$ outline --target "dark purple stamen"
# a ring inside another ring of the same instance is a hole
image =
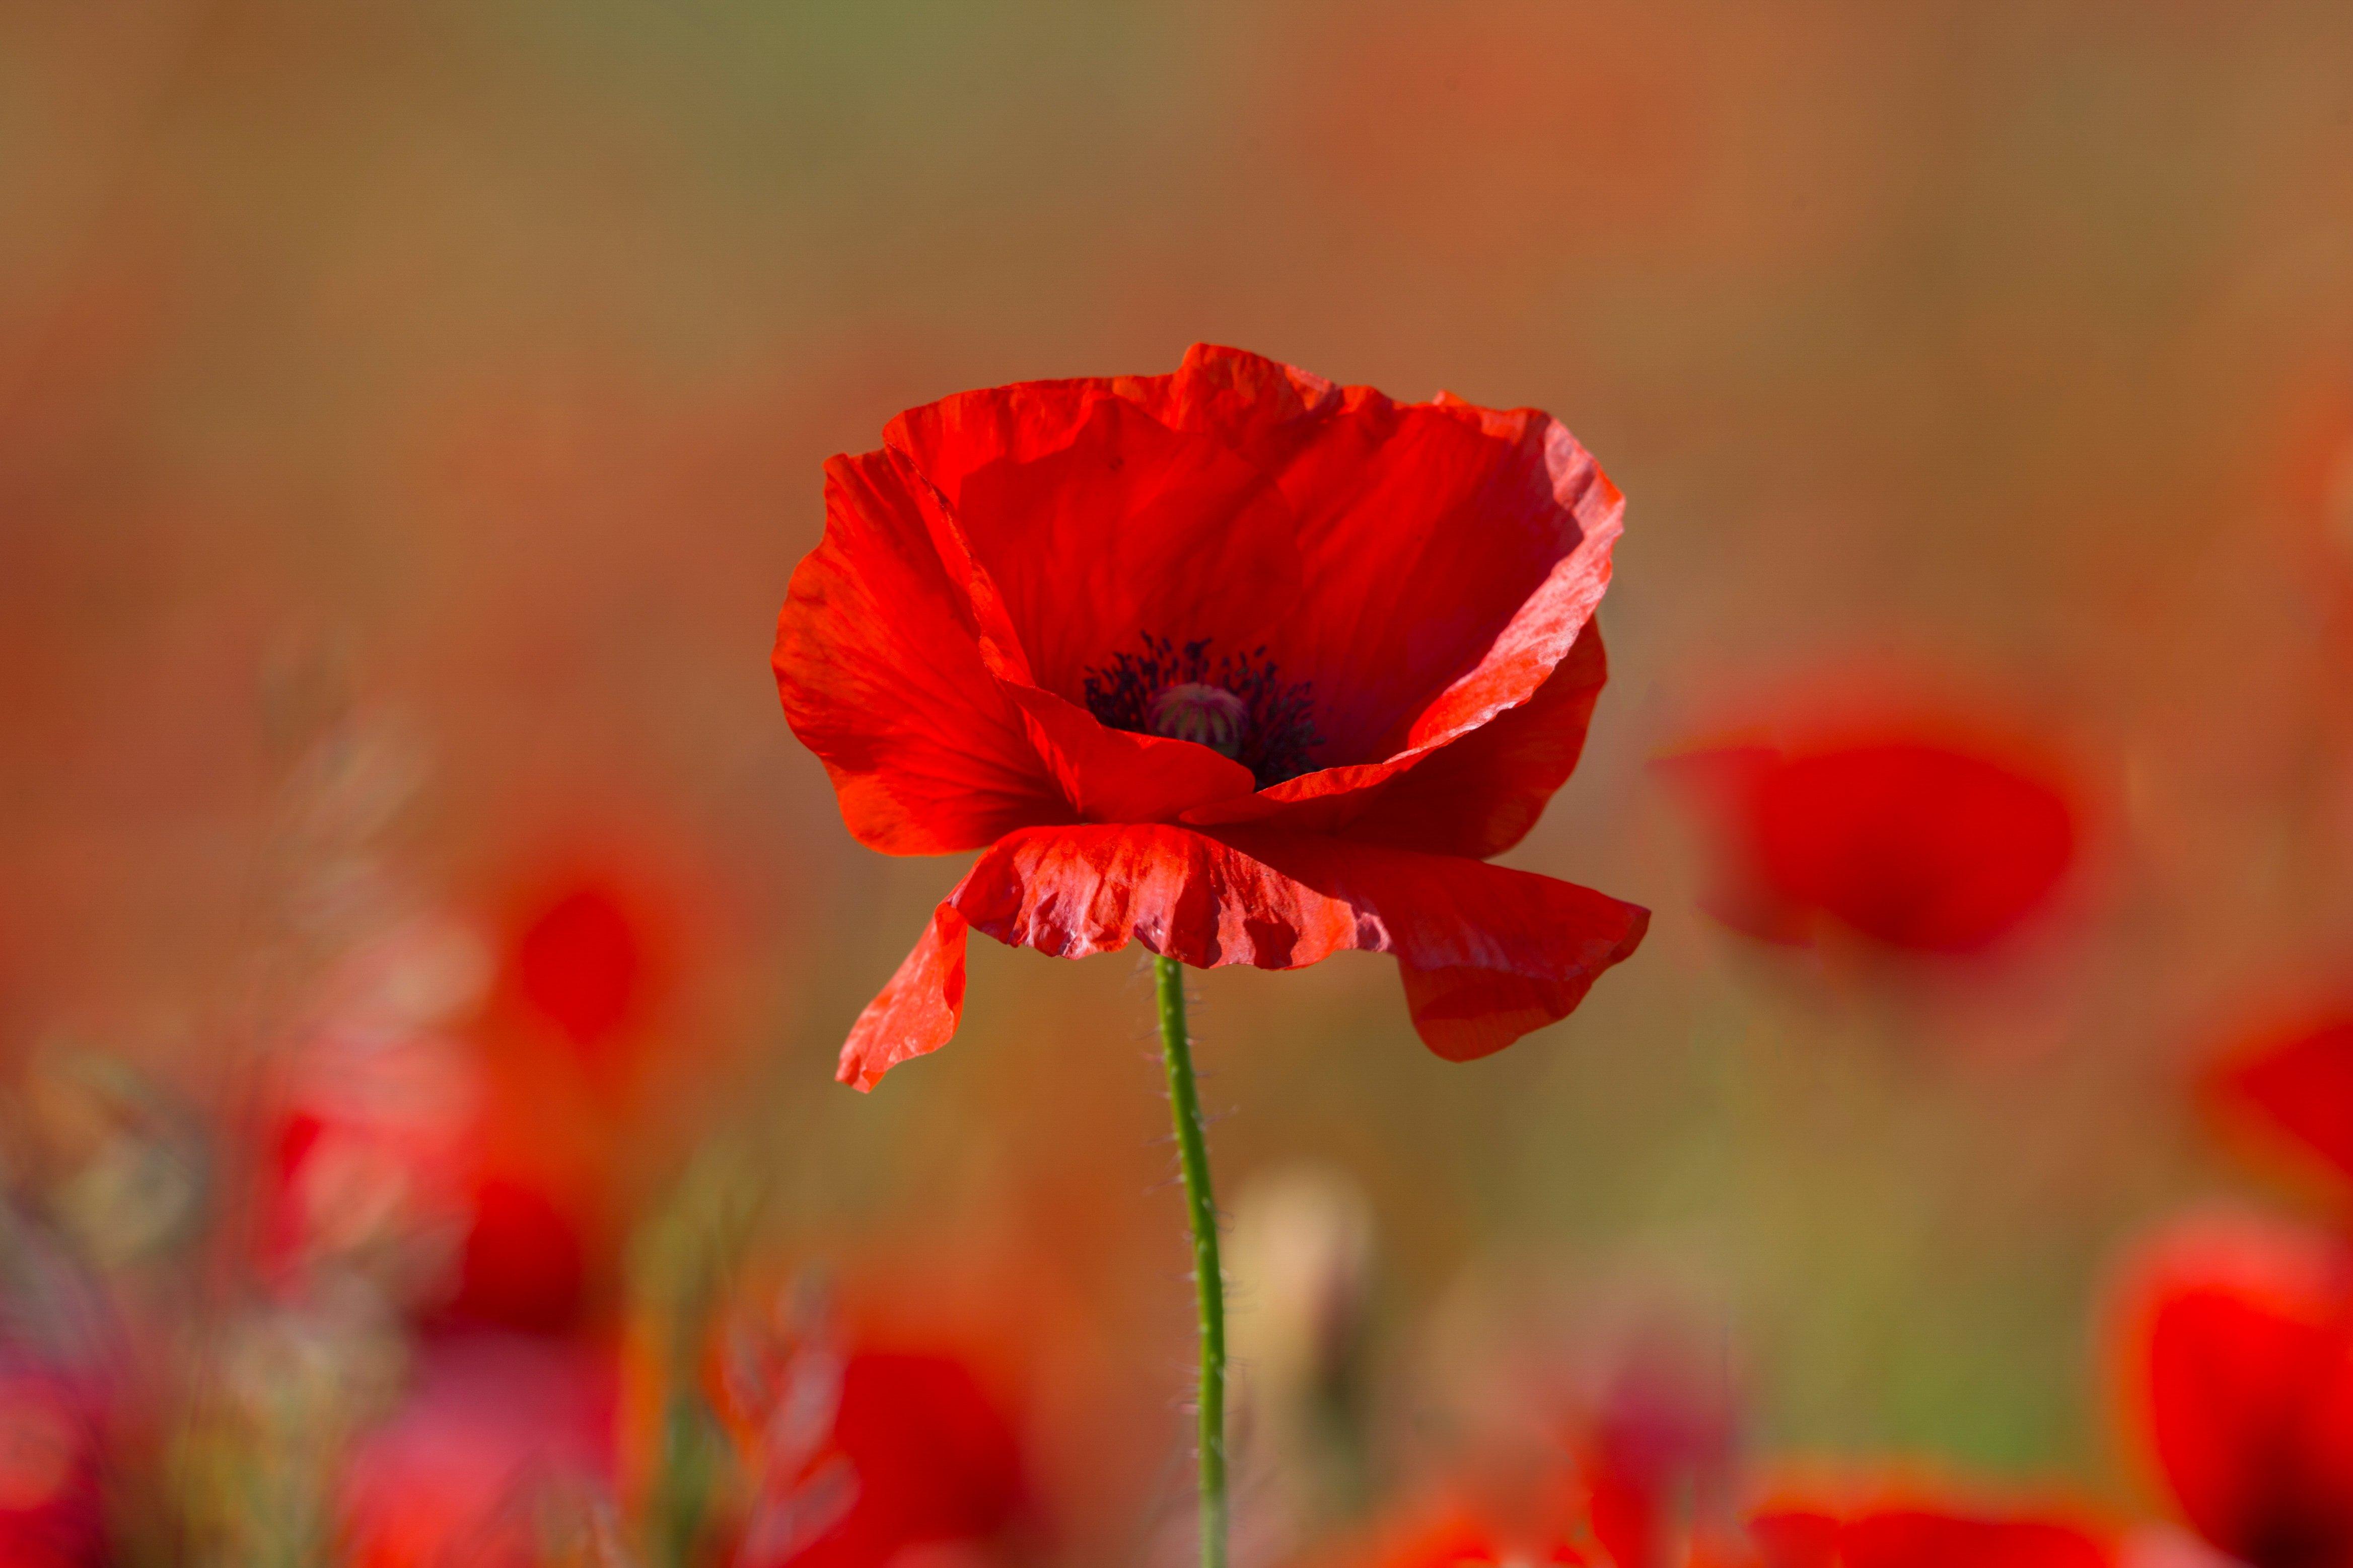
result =
[[[1177,646],[1172,640],[1144,633],[1144,652],[1117,654],[1108,666],[1083,670],[1083,700],[1091,712],[1108,726],[1141,733],[1162,733],[1205,741],[1249,767],[1261,788],[1313,770],[1310,752],[1322,742],[1314,726],[1311,682],[1282,683],[1264,647],[1210,658],[1210,637]],[[1244,718],[1227,745],[1229,728],[1222,714],[1195,714],[1187,723],[1182,695],[1171,689],[1189,686],[1213,689],[1238,700]]]

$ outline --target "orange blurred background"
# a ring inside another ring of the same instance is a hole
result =
[[[2241,1023],[2344,984],[2353,917],[2353,11],[2330,4],[1326,0],[1187,5],[101,0],[0,5],[0,1038],[17,1121],[42,1122],[41,1074],[102,1057],[213,1122],[250,1115],[331,973],[418,911],[462,911],[493,949],[567,878],[638,889],[662,1003],[526,1157],[594,1196],[594,1225],[641,1237],[626,1270],[830,1268],[855,1316],[964,1325],[1021,1388],[1069,1561],[1104,1560],[1176,1495],[1188,1306],[1142,972],[1126,955],[1071,965],[978,943],[963,1037],[863,1100],[830,1082],[832,1052],[959,869],[860,850],[780,716],[765,657],[790,569],[821,531],[820,460],[872,446],[892,413],[961,388],[1029,377],[1171,370],[1190,341],[1238,343],[1342,381],[1556,413],[1628,492],[1630,528],[1603,617],[1614,667],[1583,768],[1512,861],[1652,905],[1652,937],[1567,1024],[1467,1068],[1426,1054],[1380,962],[1199,977],[1197,1018],[1228,1207],[1328,1243],[1362,1224],[1373,1476],[1486,1418],[1456,1408],[1511,1364],[1572,1365],[1630,1319],[1677,1314],[1715,1346],[1758,1449],[1830,1458],[1888,1454],[2149,1499],[2116,1442],[2094,1337],[2108,1259],[2150,1217],[2232,1183],[2189,1116],[2184,1084]],[[2082,847],[2053,904],[1997,954],[1922,967],[1834,938],[1795,951],[1750,941],[1704,914],[1706,847],[1658,758],[1853,714],[1957,716],[2032,748],[2080,803]],[[553,1103],[489,989],[498,1092]],[[1280,1317],[1281,1289],[1242,1274],[1240,1313]],[[205,1178],[231,1209],[245,1176],[232,1158]]]

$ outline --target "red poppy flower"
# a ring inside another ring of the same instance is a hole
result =
[[[1964,955],[1993,945],[2048,904],[2074,858],[2075,813],[2063,792],[2025,765],[1932,737],[1892,734],[1826,742],[1786,752],[1772,747],[1742,747],[1672,758],[1668,770],[1694,784],[1720,816],[1726,866],[1708,908],[1729,925],[1767,941],[1804,944],[1825,916],[1893,950]]]
[[[1666,1568],[1694,1521],[1720,1509],[1736,1468],[1738,1410],[1724,1375],[1701,1373],[1689,1343],[1654,1320],[1648,1327],[1651,1336],[1629,1344],[1585,1435],[1577,1442],[1592,1535],[1619,1568]]]
[[[64,1378],[30,1366],[0,1364],[0,1562],[11,1568],[94,1568],[111,1559],[100,1473],[102,1458],[98,1417],[89,1394]]]
[[[1567,1540],[1547,1531],[1538,1531],[1533,1540],[1523,1534],[1502,1530],[1472,1512],[1450,1512],[1398,1531],[1366,1559],[1349,1559],[1349,1568],[1590,1568],[1592,1560]],[[1332,1568],[1343,1568],[1336,1560]]]
[[[2009,1517],[1951,1510],[1944,1507],[1906,1505],[1837,1513],[1805,1508],[1778,1508],[1760,1513],[1749,1527],[1759,1568],[2107,1568],[2116,1561],[2113,1543],[2073,1523],[2053,1519]]]
[[[458,1562],[490,1568],[525,1568],[552,1560],[546,1552],[551,1528],[586,1530],[610,1510],[616,1378],[605,1356],[581,1347],[529,1337],[485,1334],[444,1338],[426,1349],[413,1386],[392,1415],[357,1440],[342,1479],[343,1559],[360,1568],[428,1568]]]
[[[2232,1056],[2212,1079],[2211,1094],[2219,1108],[2232,1120],[2249,1121],[2306,1152],[2339,1180],[2353,1180],[2353,1016],[2325,1016],[2261,1039]]]
[[[985,1546],[1012,1531],[1025,1516],[1028,1496],[1018,1440],[1007,1415],[966,1363],[953,1355],[842,1344],[828,1331],[788,1341],[736,1345],[717,1382],[714,1403],[733,1431],[753,1489],[752,1504],[730,1558],[740,1568],[885,1568],[919,1547]]]
[[[966,931],[1069,958],[1140,943],[1190,964],[1294,968],[1347,948],[1396,953],[1418,1029],[1440,1056],[1480,1057],[1572,1010],[1599,973],[1633,951],[1648,914],[1588,889],[1482,862],[1519,840],[1574,766],[1606,667],[1591,616],[1606,584],[1623,500],[1567,430],[1536,411],[1493,412],[1451,399],[1407,406],[1232,350],[1196,346],[1174,375],[1021,384],[955,396],[892,420],[882,449],[828,464],[828,532],[794,574],[773,662],[793,730],[825,763],[853,834],[890,854],[985,850],[849,1037],[839,1076],[860,1086],[950,1038],[961,1012]]]
[[[2237,1222],[2199,1224],[2164,1237],[2138,1264],[2129,1282],[2123,1350],[2130,1410],[2136,1426],[2186,1521],[2221,1552],[2253,1568],[2338,1568],[2353,1561],[2353,1285],[2342,1251],[2326,1239],[2283,1227]]]
[[[639,928],[610,889],[594,883],[565,889],[537,911],[517,937],[512,959],[519,988],[533,1006],[586,1051],[602,1045],[631,1020],[638,1005],[646,959]]]

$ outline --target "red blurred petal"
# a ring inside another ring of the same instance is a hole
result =
[[[464,1245],[457,1294],[444,1310],[454,1321],[544,1333],[562,1331],[579,1321],[586,1296],[586,1249],[581,1222],[540,1184],[494,1176],[481,1183],[473,1194],[472,1217]]]
[[[569,1490],[601,1489],[612,1473],[613,1372],[603,1355],[575,1343],[493,1334],[468,1334],[431,1342],[422,1352],[409,1392],[393,1415],[356,1440],[342,1469],[339,1560],[361,1568],[435,1568],[454,1563],[502,1564],[533,1563],[543,1504]]]
[[[2245,1110],[2313,1152],[2338,1174],[2353,1178],[2353,1017],[2322,1022],[2282,1039],[2269,1041],[2228,1066],[2217,1076],[2216,1089],[2227,1108]]]
[[[517,941],[514,957],[518,983],[527,1001],[576,1043],[589,1047],[607,1039],[629,1020],[638,1003],[647,958],[636,924],[608,890],[595,886],[574,889],[553,902],[527,925]]]
[[[2069,805],[2053,788],[1996,762],[1923,742],[1888,741],[1798,755],[1763,776],[1754,799],[1757,864],[1775,889],[1794,902],[1813,905],[1888,946],[1921,952],[1963,953],[1984,949],[2043,906],[2057,888],[2073,856],[2074,825]]]
[[[794,573],[772,660],[785,710],[796,734],[825,763],[850,830],[869,847],[898,854],[936,853],[979,847],[1016,827],[1070,819],[1071,812],[1031,746],[1022,720],[983,664],[964,595],[951,585],[896,458],[884,452],[828,463],[826,538]]]
[[[1652,770],[1693,805],[1705,837],[1710,866],[1699,905],[1712,917],[1742,934],[1778,945],[1809,946],[1814,940],[1815,912],[1774,886],[1759,864],[1755,804],[1765,781],[1783,764],[1779,750],[1766,744],[1706,748],[1658,758]]]
[[[1750,1522],[1750,1535],[1758,1551],[1761,1568],[1839,1568],[1841,1526],[1837,1519],[1827,1514],[1791,1510],[1762,1514]]]
[[[1417,1517],[1388,1526],[1368,1549],[1361,1546],[1315,1560],[1347,1568],[1502,1568],[1525,1563],[1530,1568],[1586,1568],[1587,1556],[1563,1540],[1539,1545],[1521,1538],[1521,1533],[1503,1531],[1468,1508],[1450,1507],[1428,1516]]]
[[[1619,1568],[1664,1568],[1671,1528],[1659,1488],[1647,1479],[1607,1469],[1594,1479],[1589,1489],[1588,1506],[1592,1533]]]
[[[1895,1510],[1851,1521],[1842,1531],[1843,1560],[1848,1568],[2099,1568],[2112,1561],[2113,1552],[2105,1543],[2080,1530],[2055,1521],[1962,1518],[1920,1510]]]
[[[2116,1560],[2112,1543],[2072,1523],[2050,1519],[1994,1517],[1920,1507],[1890,1507],[1843,1517],[1808,1509],[1775,1510],[1753,1520],[1750,1531],[1764,1568],[2105,1568]]]
[[[839,1541],[824,1542],[793,1561],[806,1568],[823,1563],[860,1564],[889,1561],[894,1552],[917,1544],[986,1540],[1004,1529],[1020,1510],[1024,1493],[1018,1447],[1012,1426],[962,1363],[941,1356],[866,1352],[850,1357],[844,1369],[834,1440],[857,1470],[860,1495]]]
[[[2140,1262],[2131,1280],[2126,1348],[2133,1400],[2147,1441],[2187,1521],[2219,1549],[2259,1568],[2293,1568],[2353,1561],[2353,1299],[2340,1255],[2326,1239],[2281,1227],[2242,1224],[2188,1226],[2162,1239]]]
[[[1571,1010],[1599,973],[1631,954],[1647,927],[1647,911],[1569,883],[1476,861],[1306,836],[1201,833],[1160,825],[1034,829],[1009,836],[984,855],[935,914],[933,929],[855,1025],[840,1076],[867,1088],[892,1064],[937,1047],[953,1031],[961,997],[964,922],[1007,943],[1071,959],[1121,949],[1132,941],[1199,968],[1242,963],[1271,970],[1303,966],[1346,949],[1395,953],[1405,965],[1416,1025],[1433,1051],[1457,1059],[1487,1053]]]

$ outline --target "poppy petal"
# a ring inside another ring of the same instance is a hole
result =
[[[2117,1560],[2113,1542],[2065,1519],[1979,1514],[1939,1506],[1880,1507],[1843,1516],[1804,1507],[1777,1507],[1754,1518],[1749,1530],[1763,1568],[2105,1568]]]
[[[2268,1041],[2222,1069],[2215,1080],[2214,1094],[2227,1110],[2247,1112],[2318,1157],[2337,1177],[2353,1177],[2353,1018],[2335,1018],[2315,1025],[2282,1039]]]
[[[881,992],[863,1009],[854,1024],[839,1059],[837,1079],[869,1091],[892,1066],[938,1048],[952,1037],[959,1023],[965,990],[967,922],[953,905],[954,895],[936,907],[924,932]]]
[[[2103,1568],[2114,1560],[2113,1551],[2095,1537],[2072,1526],[2051,1521],[1962,1517],[1922,1510],[1896,1510],[1850,1520],[1842,1530],[1841,1561],[1845,1568]]]
[[[1647,928],[1648,911],[1567,882],[1472,860],[1301,835],[1208,835],[1168,825],[1082,826],[1016,832],[986,852],[941,907],[933,929],[854,1026],[840,1076],[867,1088],[895,1062],[934,1049],[953,1033],[961,995],[964,922],[1008,944],[1071,959],[1121,949],[1132,941],[1199,968],[1240,963],[1275,970],[1306,965],[1345,950],[1393,952],[1403,963],[1417,1029],[1436,1053],[1457,1060],[1486,1054],[1572,1010],[1598,973],[1631,954]]]
[[[1370,388],[1337,388],[1256,355],[1198,344],[1172,376],[1027,383],[965,394],[900,416],[885,437],[919,476],[940,553],[961,588],[992,669],[1076,702],[1088,672],[1137,648],[1145,633],[1242,655],[1264,647],[1282,682],[1310,689],[1324,768],[1273,786],[1262,805],[1230,804],[1198,817],[1205,825],[1278,813],[1286,804],[1365,790],[1530,698],[1570,649],[1606,585],[1623,500],[1581,447],[1556,422],[1530,409],[1499,414],[1454,400],[1400,406]]]
[[[1964,955],[1987,949],[2049,904],[2073,861],[2077,828],[2070,803],[2054,786],[2001,761],[1923,741],[1891,739],[1797,754],[1762,776],[1752,802],[1757,862],[1771,885],[1794,903],[1820,909],[1869,937],[1897,950]]]
[[[1567,655],[1609,583],[1610,551],[1622,528],[1623,499],[1564,426],[1535,410],[1491,411],[1455,400],[1401,406],[1366,388],[1348,388],[1347,416],[1323,421],[1318,440],[1289,460],[1281,482],[1298,517],[1305,610],[1271,647],[1289,677],[1311,682],[1331,758],[1363,763],[1434,748],[1525,700]]]
[[[1590,719],[1607,677],[1607,658],[1597,622],[1588,621],[1567,655],[1525,703],[1501,711],[1492,721],[1421,758],[1418,763],[1372,793],[1364,810],[1340,829],[1349,837],[1440,853],[1485,858],[1501,853],[1525,838],[1551,798],[1572,773],[1582,752]]]
[[[2353,1298],[2340,1260],[2325,1238],[2276,1225],[2232,1220],[2195,1223],[2162,1237],[2132,1272],[2125,1346],[2131,1405],[2149,1451],[2189,1523],[2221,1551],[2255,1564],[2342,1562],[2353,1553]]]
[[[1608,668],[1598,625],[1588,621],[1567,657],[1526,700],[1459,737],[1425,751],[1408,751],[1377,764],[1323,770],[1242,798],[1213,802],[1184,812],[1181,821],[1198,826],[1248,826],[1256,829],[1332,834],[1440,854],[1489,858],[1523,838],[1576,765]]]
[[[1077,701],[1087,673],[1140,647],[1144,633],[1186,641],[1208,637],[1226,653],[1255,648],[1300,609],[1297,523],[1272,477],[1211,430],[1172,428],[1135,396],[1136,378],[1027,383],[966,393],[899,416],[884,437],[929,486],[939,552],[964,589],[999,672]]]
[[[963,595],[951,585],[909,488],[909,478],[885,452],[828,462],[825,539],[794,573],[772,660],[785,710],[795,733],[824,762],[851,833],[871,847],[895,854],[939,853],[980,847],[1018,827],[1070,819],[1073,815],[1030,742],[1023,718],[984,666]]]
[[[1007,681],[1003,687],[1029,726],[1030,739],[1076,815],[1091,823],[1163,821],[1202,803],[1250,795],[1257,786],[1249,768],[1207,746],[1185,740],[1112,729],[1072,702],[1035,687]]]
[[[1411,1016],[1421,1038],[1433,1053],[1450,1061],[1470,1061],[1498,1052],[1531,1031],[1564,1018],[1578,1005],[1601,969],[1629,954],[1641,935],[1604,905],[1616,903],[1596,893],[1597,906],[1580,912],[1599,929],[1596,940],[1625,946],[1624,953],[1604,946],[1611,955],[1593,968],[1562,979],[1548,979],[1467,965],[1420,966],[1401,961],[1400,973]]]

